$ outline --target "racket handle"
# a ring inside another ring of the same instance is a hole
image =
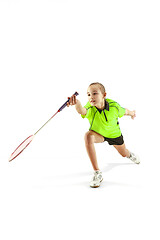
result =
[[[67,105],[67,103],[68,103],[70,99],[69,99],[59,108],[58,112],[62,111]],[[74,95],[78,96],[79,94],[80,93],[76,92],[72,95]]]

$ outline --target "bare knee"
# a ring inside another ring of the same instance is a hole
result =
[[[93,136],[92,132],[89,131],[85,133],[84,139],[86,144],[88,145],[94,143],[94,134]]]

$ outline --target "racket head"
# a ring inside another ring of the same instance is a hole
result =
[[[22,153],[23,150],[30,144],[34,137],[34,135],[31,135],[25,139],[15,150],[11,155],[8,161],[10,162],[14,159],[21,153]]]

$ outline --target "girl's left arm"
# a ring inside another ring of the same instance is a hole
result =
[[[133,120],[136,116],[136,111],[135,110],[131,111],[127,109],[124,110],[126,110],[124,115],[131,116],[131,117]]]

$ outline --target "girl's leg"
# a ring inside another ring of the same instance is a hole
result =
[[[121,144],[123,145],[113,145],[117,150],[123,157],[130,157],[130,153],[128,149],[126,148],[125,144]]]
[[[99,170],[98,164],[97,161],[96,153],[94,145],[94,143],[99,143],[104,142],[104,137],[101,135],[91,130],[89,130],[85,135],[85,144],[87,152],[92,164],[94,170]]]

